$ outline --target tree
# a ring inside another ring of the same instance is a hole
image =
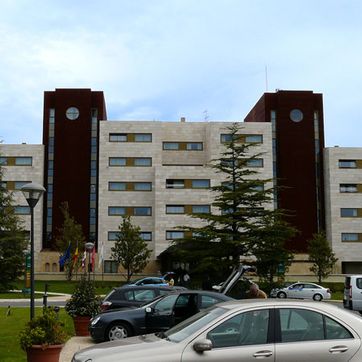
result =
[[[68,281],[72,279],[74,273],[78,272],[81,265],[81,260],[78,256],[84,250],[85,238],[82,230],[82,226],[70,215],[69,206],[67,202],[63,202],[60,207],[61,211],[63,215],[64,219],[62,227],[58,229],[58,235],[56,239],[56,245],[59,251],[64,253],[67,249],[70,244],[70,257],[65,262],[64,266],[64,270],[66,274]],[[76,252],[78,248],[78,254],[77,256]]]
[[[111,248],[112,254],[112,258],[120,264],[127,272],[127,282],[129,282],[133,274],[140,272],[145,268],[149,260],[152,250],[148,249],[148,244],[140,237],[140,227],[133,225],[130,220],[129,216],[121,218],[123,219],[119,226],[117,236],[114,247]]]
[[[319,232],[321,233],[314,234],[312,239],[308,241],[308,245],[309,261],[313,263],[313,265],[310,269],[318,278],[318,282],[321,283],[323,279],[327,278],[332,272],[334,266],[338,260],[335,256],[329,243],[326,237],[325,232]]]
[[[242,142],[239,132],[240,126],[235,123],[229,127],[224,150],[219,158],[211,161],[210,166],[214,171],[221,174],[224,178],[223,182],[219,185],[210,188],[215,196],[210,213],[191,215],[202,220],[205,225],[197,228],[185,226],[180,227],[185,231],[185,237],[174,241],[174,253],[183,260],[194,264],[198,271],[227,269],[232,266],[237,266],[240,262],[240,255],[250,255],[253,251],[250,231],[255,235],[255,226],[258,220],[274,213],[270,204],[273,194],[273,188],[265,188],[270,180],[257,178],[258,171],[251,166],[256,163],[260,162],[261,153],[252,154],[251,149],[255,144]]]
[[[3,180],[3,169],[0,164],[0,290],[6,290],[11,288],[13,282],[24,274],[25,252],[29,241],[27,234],[23,228],[22,223],[18,216],[15,214],[15,210],[13,206],[13,195],[4,187]]]
[[[285,247],[285,242],[296,234],[296,229],[283,220],[281,214],[277,211],[273,214],[267,215],[261,219],[259,225],[254,225],[255,233],[251,232],[251,234],[255,241],[253,249],[253,253],[256,258],[256,265],[259,278],[268,282],[270,288],[272,288],[274,284],[274,278],[277,276],[283,278],[293,259],[293,253]]]

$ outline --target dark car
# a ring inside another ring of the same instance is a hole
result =
[[[103,311],[110,309],[115,309],[127,307],[138,307],[160,296],[169,294],[176,291],[183,290],[187,289],[183,287],[155,286],[138,286],[130,285],[111,289],[113,290],[106,296],[102,302],[101,307]]]
[[[232,298],[216,292],[188,290],[177,292],[159,298],[139,308],[107,311],[92,318],[89,326],[89,330],[92,338],[96,341],[116,340],[135,335],[145,334],[165,331],[184,320],[200,311],[220,302],[232,300]]]

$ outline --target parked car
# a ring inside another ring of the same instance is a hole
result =
[[[130,285],[111,289],[113,290],[104,298],[101,304],[101,309],[104,311],[110,309],[115,309],[127,307],[138,307],[148,302],[153,300],[159,296],[166,295],[176,291],[182,290],[186,290],[186,288],[182,287],[157,286],[153,285],[145,286],[140,286]]]
[[[168,284],[167,282],[164,278],[160,277],[145,277],[143,278],[137,279],[125,285],[126,286],[135,285],[139,286],[148,285],[164,286],[168,286]]]
[[[186,290],[166,295],[146,304],[139,308],[107,311],[96,316],[90,322],[89,329],[91,337],[96,341],[116,340],[131,336],[148,333],[164,331],[202,310],[222,301],[230,300],[232,298],[217,293],[206,291],[202,291]]]
[[[357,311],[362,315],[362,275],[351,275],[345,277],[344,290],[343,302],[344,308]]]
[[[319,303],[311,301],[267,299],[227,302],[216,305],[195,315],[163,333],[128,338],[123,340],[95,345],[75,353],[72,362],[105,362],[126,361],[149,362],[213,362],[217,361],[228,362],[241,361],[246,362],[257,361],[290,362],[288,361],[307,362],[315,361],[322,362],[362,362],[362,319],[356,315],[329,303]]]
[[[324,299],[331,299],[331,293],[330,289],[326,288],[314,283],[298,282],[285,287],[273,289],[270,294],[270,297],[275,297],[284,299],[285,298],[308,299],[312,299],[316,301],[320,301]]]

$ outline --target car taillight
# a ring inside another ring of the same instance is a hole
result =
[[[104,311],[110,309],[110,307],[112,304],[111,302],[107,301],[106,301],[102,303],[101,306],[100,305],[102,311]]]

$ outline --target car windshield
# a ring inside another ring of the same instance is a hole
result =
[[[215,319],[226,312],[226,309],[219,307],[212,307],[198,313],[182,322],[165,332],[160,335],[160,338],[165,338],[170,341],[177,343],[182,341],[197,331],[199,331],[204,327],[211,321]]]

